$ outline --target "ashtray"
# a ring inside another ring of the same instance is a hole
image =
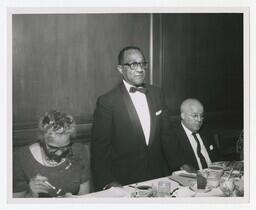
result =
[[[137,189],[142,190],[147,190],[152,189],[152,187],[147,185],[140,185],[136,187]]]
[[[135,188],[135,190],[136,191],[132,192],[131,197],[153,197],[154,195],[154,193],[151,186],[144,185],[141,185],[137,186],[131,186]]]

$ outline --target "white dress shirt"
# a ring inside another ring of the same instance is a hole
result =
[[[142,127],[146,143],[148,146],[150,134],[150,128],[151,124],[149,107],[148,104],[147,100],[146,95],[138,91],[131,93],[129,92],[130,88],[131,87],[135,87],[123,80],[125,86],[130,96],[137,113]]]
[[[192,134],[193,132],[191,131],[182,124],[184,123],[181,123],[183,128],[184,128],[186,134],[193,149],[194,153],[195,156],[200,170],[202,170],[202,167],[200,159],[197,154],[197,143]],[[211,161],[209,155],[201,138],[198,132],[196,135],[200,143],[201,147],[201,152],[205,159],[208,166],[209,166],[210,163],[211,165]]]

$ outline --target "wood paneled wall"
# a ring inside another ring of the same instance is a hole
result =
[[[75,116],[78,123],[87,123],[92,121],[92,114],[94,110],[97,97],[113,87],[120,81],[120,75],[116,69],[118,52],[125,46],[130,45],[137,45],[141,47],[147,58],[149,50],[149,14],[36,14],[18,15],[13,15],[13,119],[14,129],[19,129],[35,127],[40,115],[50,109],[57,109],[70,113]]]
[[[243,18],[242,14],[163,14],[161,17],[161,30],[162,38],[161,49],[162,58],[161,63],[162,69],[162,86],[167,96],[167,100],[172,114],[177,114],[179,111],[179,105],[185,98],[194,97],[202,101],[205,106],[205,112],[227,112],[234,111],[243,112]]]
[[[57,109],[74,115],[78,125],[78,138],[88,138],[92,121],[92,116],[95,106],[97,97],[110,89],[120,81],[120,75],[116,69],[118,52],[125,46],[130,45],[140,46],[148,58],[149,46],[149,30],[150,24],[149,14],[26,14],[18,15],[13,15],[13,42],[13,127],[14,145],[20,145],[32,141],[36,133],[37,122],[41,114],[50,109]]]
[[[13,15],[13,48],[13,115],[14,145],[21,145],[32,140],[36,133],[37,121],[40,115],[50,109],[56,109],[70,113],[75,116],[78,126],[78,138],[89,139],[93,113],[97,97],[110,89],[120,81],[120,76],[116,69],[117,61],[117,55],[121,48],[128,45],[138,45],[149,59],[150,19],[150,14],[26,14],[18,15]],[[223,118],[230,122],[229,126],[242,128],[243,106],[243,18],[242,14],[153,14],[153,81],[155,85],[162,87],[167,97],[167,102],[170,109],[171,119],[178,120],[179,107],[182,100],[188,97],[195,97],[202,101],[213,124],[221,123]]]

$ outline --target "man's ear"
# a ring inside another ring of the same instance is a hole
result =
[[[117,69],[119,72],[119,73],[123,74],[123,70],[122,65],[117,65]]]
[[[181,113],[180,116],[182,120],[183,120],[185,116],[184,117],[184,113]]]

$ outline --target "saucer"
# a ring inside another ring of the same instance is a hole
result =
[[[131,197],[154,197],[154,194],[152,190],[137,190],[131,193]]]
[[[140,185],[136,186],[132,185],[129,187],[135,188],[135,191],[131,193],[131,197],[154,197],[154,193],[152,187],[147,185]]]

